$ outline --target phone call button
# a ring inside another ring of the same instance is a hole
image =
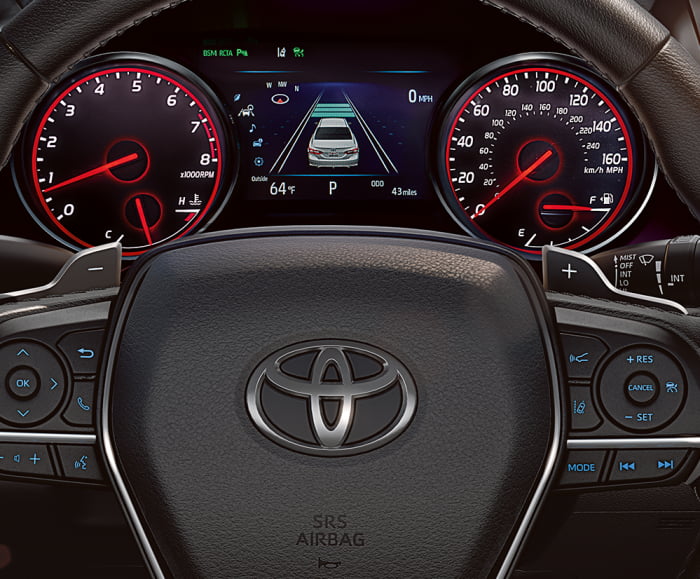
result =
[[[92,426],[94,422],[94,397],[95,385],[94,381],[74,381],[72,396],[69,403],[63,415],[64,420],[70,424],[77,426]]]

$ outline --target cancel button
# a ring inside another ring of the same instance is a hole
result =
[[[655,377],[645,372],[640,372],[634,374],[627,379],[625,383],[625,394],[629,400],[638,405],[647,405],[653,402],[656,398],[658,394],[658,383]]]

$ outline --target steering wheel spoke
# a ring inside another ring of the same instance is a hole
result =
[[[119,245],[87,249],[71,257],[51,282],[38,288],[15,291],[0,295],[0,448],[0,475],[16,480],[44,480],[103,485],[106,480],[97,444],[96,413],[99,406],[97,380],[105,327],[111,304],[119,283],[121,254]]]

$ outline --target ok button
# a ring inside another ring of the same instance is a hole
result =
[[[39,385],[39,377],[33,369],[26,367],[20,367],[13,370],[8,374],[6,386],[10,394],[16,398],[23,399],[27,399],[33,397],[37,392]]]
[[[645,372],[641,372],[633,375],[625,382],[625,393],[629,400],[639,405],[647,405],[654,401],[658,394],[658,383],[655,377]]]

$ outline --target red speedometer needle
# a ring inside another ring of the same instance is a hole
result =
[[[543,211],[557,211],[559,210],[564,211],[587,212],[594,211],[591,207],[575,205],[557,204],[547,204],[542,206]]]
[[[499,192],[480,210],[471,215],[471,219],[474,219],[483,215],[489,207],[508,193],[512,189],[529,175],[532,173],[555,153],[549,148],[537,159],[533,163],[520,173]]]
[[[61,182],[43,190],[44,193],[46,193],[89,178],[107,171],[115,167],[120,166],[135,160],[139,157],[138,153],[132,153],[130,154],[90,170]]]
[[[144,210],[143,205],[140,198],[136,196],[135,203],[140,223],[144,231],[148,245],[153,245],[153,242],[149,227],[146,218]]]

